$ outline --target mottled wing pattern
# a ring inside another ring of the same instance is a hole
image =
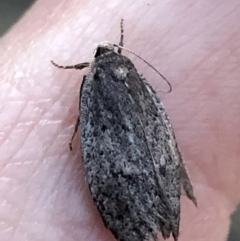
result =
[[[105,224],[113,233],[119,241],[144,241],[151,237],[156,240],[158,231],[161,230],[163,237],[169,237],[170,233],[177,239],[179,227],[180,199],[180,185],[181,169],[180,158],[173,132],[166,113],[153,90],[138,73],[129,59],[114,52],[109,52],[96,58],[92,65],[91,71],[86,77],[83,84],[80,99],[80,126],[84,165],[87,180],[94,200],[101,214]]]
[[[162,232],[163,237],[168,238],[171,232],[176,240],[179,234],[180,208],[180,175],[181,171],[180,158],[177,149],[175,137],[166,112],[162,104],[159,100],[155,92],[145,79],[137,73],[135,69],[132,69],[129,74],[129,78],[126,79],[130,89],[137,90],[133,95],[135,99],[135,103],[140,106],[142,111],[141,118],[146,138],[152,158],[154,169],[157,177],[161,183],[161,189],[164,190],[165,197],[169,208],[168,212],[166,213],[170,222],[170,226],[165,224],[165,222],[161,222],[160,228]],[[165,213],[160,207],[160,213]]]
[[[141,77],[145,84],[149,92],[152,97],[152,101],[154,101],[154,102],[161,114],[160,116],[161,122],[165,124],[167,131],[165,132],[169,133],[169,135],[171,150],[172,155],[175,156],[174,160],[180,162],[180,181],[182,190],[187,196],[194,204],[196,207],[197,205],[197,201],[195,197],[193,187],[190,180],[187,170],[184,164],[184,159],[183,161],[182,155],[177,144],[174,132],[169,119],[162,102],[160,102],[160,101],[151,85],[149,84],[145,78],[141,76]]]

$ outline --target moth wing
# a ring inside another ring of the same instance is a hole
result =
[[[161,188],[163,188],[170,209],[169,214],[171,218],[171,228],[165,227],[163,222],[161,229],[163,236],[168,237],[171,231],[176,240],[179,235],[180,209],[180,200],[181,188],[180,184],[181,172],[181,167],[180,158],[174,134],[170,124],[168,116],[163,106],[152,87],[148,83],[141,75],[141,79],[135,78],[139,83],[137,84],[141,85],[141,89],[146,89],[141,93],[139,90],[137,101],[142,109],[142,118],[148,145],[152,156],[152,160],[158,177],[162,183]],[[137,75],[133,71],[132,75]],[[147,116],[147,119],[143,118]]]
[[[181,194],[183,194],[187,196],[193,203],[197,208],[197,200],[194,194],[194,190],[189,177],[188,172],[183,161],[182,156],[181,159],[181,190]]]
[[[174,159],[180,164],[180,178],[181,190],[181,194],[184,194],[195,204],[193,205],[197,206],[197,202],[196,198],[194,194],[194,190],[186,167],[180,150],[176,141],[175,135],[171,124],[168,116],[163,105],[159,100],[156,94],[151,85],[150,86],[146,79],[142,77],[143,81],[144,81],[149,92],[155,104],[161,113],[162,120],[161,121],[166,127],[166,129],[169,134],[169,136],[172,153],[175,157]]]
[[[139,75],[131,62],[124,56],[115,56],[108,55],[108,60],[101,59],[93,66],[92,70],[87,76],[82,87],[80,102],[80,124],[83,153],[83,159],[86,176],[92,195],[106,226],[112,231],[116,238],[122,241],[132,241],[147,240],[150,236],[157,240],[157,230],[161,230],[163,237],[167,238],[172,233],[176,241],[179,234],[181,181],[184,173],[180,152],[178,149],[174,134],[165,110],[154,91],[144,78]]]
[[[167,187],[167,183],[169,184],[170,196],[172,200],[173,213],[174,219],[174,236],[177,237],[179,232],[180,204],[178,200],[180,199],[180,194],[179,189],[174,191],[174,186],[179,183],[178,179],[179,177],[179,172],[180,170],[180,183],[181,187],[182,193],[184,192],[191,201],[197,206],[197,201],[195,197],[193,187],[192,185],[180,151],[178,147],[173,129],[169,120],[169,118],[162,103],[157,96],[151,85],[147,81],[146,79],[142,77],[143,82],[145,83],[149,93],[152,98],[149,98],[149,100],[153,100],[154,103],[158,109],[159,113],[161,113],[158,118],[159,118],[160,125],[164,126],[165,132],[166,130],[167,135],[162,135],[161,141],[170,143],[163,146],[166,148],[166,153],[169,153],[170,157],[171,158],[167,158],[169,162],[168,165],[170,168],[168,171],[168,175],[166,175],[165,183]],[[153,159],[160,162],[160,166],[166,162],[162,160],[167,156],[163,155],[158,159]],[[173,176],[177,177],[174,180]]]
[[[151,235],[156,241],[158,230],[162,230],[164,236],[168,237],[171,231],[171,207],[160,176],[156,172],[149,147],[147,142],[145,120],[144,111],[139,103],[142,102],[142,93],[143,83],[139,77],[135,75],[138,80],[132,79],[130,75],[117,76],[121,70],[116,71],[112,70],[110,65],[107,69],[99,66],[89,74],[88,74],[82,87],[80,102],[80,124],[83,153],[83,159],[86,176],[93,198],[100,212],[105,224],[113,233],[117,239],[124,241],[147,240]],[[136,85],[132,87],[132,83],[137,81]]]

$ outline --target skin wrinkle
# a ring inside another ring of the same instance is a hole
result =
[[[197,64],[192,68],[193,71],[196,70],[200,69],[201,65],[206,62],[209,58],[215,55],[217,54],[215,53],[221,52],[223,46],[228,42],[231,37],[230,35],[229,39],[228,39],[221,44],[216,50],[215,48],[215,52],[209,52],[207,56],[203,56],[205,57]],[[191,78],[191,74],[189,72],[188,76],[187,74],[185,80],[182,81],[181,84],[175,84],[174,89],[176,90],[180,87]],[[218,72],[218,70],[222,68],[221,64],[219,67],[216,67],[214,72],[212,73],[211,74],[211,75],[215,76],[213,74]],[[222,63],[226,62],[225,61],[223,58]],[[193,41],[189,41],[188,43],[192,42]],[[240,29],[240,28],[238,28],[238,32]],[[231,34],[233,35],[236,33]],[[174,55],[174,52],[173,53]],[[210,76],[210,73],[209,75]],[[204,86],[204,83],[203,84]]]
[[[9,156],[9,159],[13,159],[15,155],[16,156],[17,155],[19,151],[24,145],[27,140],[27,137],[18,147],[18,149],[16,149],[15,153],[11,153],[13,154]],[[30,135],[36,127],[32,128],[31,128],[26,136],[26,137]]]
[[[6,96],[0,95],[0,108],[4,106],[4,113],[0,112],[0,122],[4,125],[10,125],[4,137],[9,142],[1,141],[0,156],[15,153],[14,160],[7,158],[8,170],[1,164],[0,176],[7,176],[15,181],[4,183],[0,178],[0,222],[6,220],[1,214],[4,210],[4,197],[15,202],[9,209],[8,220],[9,229],[0,229],[1,241],[51,241],[73,241],[81,239],[108,241],[114,240],[110,233],[106,230],[92,201],[84,180],[79,149],[79,139],[74,141],[74,152],[68,152],[68,141],[71,135],[78,109],[78,93],[82,79],[82,72],[74,71],[59,72],[46,61],[54,60],[61,64],[73,64],[91,59],[93,50],[97,43],[107,40],[118,43],[119,35],[119,21],[122,16],[125,20],[125,46],[147,59],[167,77],[173,86],[173,92],[168,95],[159,94],[174,125],[179,146],[182,151],[199,200],[199,206],[197,210],[183,196],[182,215],[179,241],[197,240],[201,241],[226,240],[229,222],[229,216],[240,199],[236,188],[240,186],[238,157],[239,135],[237,124],[239,113],[235,104],[231,112],[227,109],[239,101],[236,90],[240,87],[237,82],[239,58],[237,55],[239,27],[234,25],[239,8],[238,0],[230,3],[225,0],[220,4],[215,0],[198,3],[172,0],[168,2],[153,1],[148,5],[146,1],[117,3],[112,9],[106,8],[110,1],[101,2],[87,1],[76,0],[61,1],[61,8],[56,0],[51,1],[43,0],[37,2],[15,26],[0,41],[1,48],[0,61],[2,63],[0,89],[9,82],[12,88],[18,88],[24,96],[25,105],[29,99],[33,100],[32,111],[37,107],[42,107],[43,112],[28,116],[38,128],[30,126],[14,128],[20,120],[24,125],[27,119],[27,112],[25,117],[14,116],[6,124],[4,117],[10,100],[22,99],[20,96],[10,96],[10,90]],[[151,82],[159,83],[156,75],[145,65],[139,70]],[[214,171],[214,163],[218,163],[218,171],[224,171],[219,184],[216,176],[213,183]],[[195,35],[187,44],[179,42],[180,34]],[[20,213],[25,220],[19,225],[15,208],[28,211]],[[14,146],[24,132],[24,144],[21,148],[22,152],[19,158],[20,145]],[[25,130],[35,129],[28,134],[33,142],[40,137],[36,147],[30,143]],[[208,47],[202,51],[202,46],[197,45],[197,40],[203,38]],[[53,124],[54,131],[45,131],[52,127],[47,122],[39,124],[43,118]],[[43,105],[38,101],[47,97],[53,101]],[[24,77],[17,78],[16,71],[23,70]],[[225,112],[229,117],[220,118],[221,111]],[[39,217],[45,228],[38,226]],[[53,216],[55,221],[43,222]],[[31,199],[24,203],[29,194],[35,201]],[[23,164],[27,160],[33,163],[29,165]],[[12,160],[21,166],[11,165]],[[229,61],[235,53],[236,60]],[[75,168],[80,168],[81,174],[76,172]],[[13,233],[12,227],[17,228],[17,232]],[[135,64],[134,58],[126,53]],[[185,64],[180,63],[187,56]],[[34,69],[39,69],[38,73],[34,74]],[[218,127],[213,129],[216,120]],[[194,56],[188,55],[191,50]],[[196,15],[202,20],[197,21]],[[19,128],[25,128],[22,133]],[[225,52],[229,47],[229,53]],[[211,154],[215,156],[215,162]],[[218,59],[214,60],[216,54]]]
[[[11,225],[11,224],[8,226],[12,227],[11,230],[12,231],[13,229],[13,232],[11,236],[14,237],[14,236],[18,229],[20,224],[20,220],[23,218],[24,212],[20,212],[20,217],[19,215],[18,219],[15,219],[16,223],[15,221],[15,225]],[[13,204],[10,202],[6,200],[6,202],[10,205],[14,207],[14,209],[16,209],[14,204]]]
[[[21,221],[24,217],[24,211],[26,207],[26,206],[22,209],[22,213],[17,221],[17,222],[13,229],[12,238],[13,236],[13,239],[16,234],[19,228],[20,226],[21,228]]]
[[[16,152],[9,156],[9,159],[12,159],[24,145],[27,139],[27,135],[28,136],[36,129],[37,125],[33,128],[29,126],[27,127],[29,130],[27,134],[26,135],[25,141],[21,142],[21,143],[18,147],[17,149],[16,147]],[[28,103],[33,104],[33,102],[31,101],[27,101],[25,98],[25,103],[26,103],[23,107],[19,113],[16,118],[16,119],[15,123],[16,121],[17,124],[18,120],[21,120],[22,115],[24,111],[28,106]],[[9,134],[8,132],[8,136],[12,136],[11,135],[14,129],[12,128],[10,132]],[[41,115],[39,119],[40,120],[42,119],[43,115]],[[20,89],[17,90],[20,92],[22,92],[22,90]],[[25,97],[27,95],[23,93],[22,93]],[[12,124],[13,126],[14,124],[14,123]],[[1,142],[4,143],[4,142],[5,141]],[[34,111],[34,108],[33,109]],[[7,135],[6,136],[7,138]]]
[[[193,37],[195,38],[190,38],[192,39],[187,42],[183,44],[185,45],[180,44],[182,45],[181,46],[177,46],[177,48],[176,49],[171,51],[171,53],[173,56],[176,52],[181,51],[181,48],[186,47],[184,46],[192,42],[196,39],[198,39],[198,37],[202,36],[203,33],[206,33],[206,29],[204,28],[203,27],[201,32],[200,30],[198,33],[199,34]],[[234,7],[232,11],[229,11],[229,13],[227,13],[224,15],[223,16],[223,17],[234,12],[235,8]],[[221,5],[219,6],[215,9],[214,8],[214,12],[216,11],[217,13],[217,9],[219,9]],[[164,38],[162,38],[161,40],[163,43]],[[212,32],[211,28],[210,30],[209,28],[209,32]],[[215,53],[210,53],[208,54],[212,55]],[[213,12],[209,12],[212,14],[213,14]],[[204,58],[202,62],[206,59]],[[171,32],[172,31],[168,32],[170,34]],[[199,66],[201,63],[200,61]],[[222,25],[221,28],[223,27]],[[207,55],[206,58],[208,57]],[[172,30],[174,30],[173,28]]]
[[[160,40],[160,44],[164,47],[165,46],[161,44],[163,43],[164,43],[164,42],[168,37],[168,35],[172,33],[172,32],[178,28],[177,26],[172,26],[172,28],[168,28],[170,29],[166,31],[163,35]],[[197,4],[198,3],[193,3],[189,9],[186,8],[185,11],[179,12],[179,14],[180,16],[182,12],[189,11],[193,5]],[[184,22],[185,18],[181,16],[180,18],[181,20],[177,23],[182,24]],[[186,17],[187,19],[187,14]]]
[[[4,144],[4,143],[11,134],[12,133],[14,129],[12,128],[11,127],[10,132],[6,133],[5,134],[5,138],[2,139],[1,145]],[[19,113],[16,118],[16,124],[17,122],[17,121],[21,115],[21,114],[26,107],[23,107],[23,108]],[[12,125],[14,126],[14,122]],[[2,114],[2,111],[1,112]]]

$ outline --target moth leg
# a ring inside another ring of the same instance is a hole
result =
[[[52,61],[50,62],[55,66],[59,68],[66,69],[80,69],[80,70],[84,68],[89,67],[90,63],[87,62],[74,65],[70,66],[63,66],[59,65]]]
[[[71,151],[72,149],[72,143],[75,136],[78,130],[78,128],[80,121],[80,117],[79,115],[76,121],[74,131],[71,138],[69,142],[69,147]],[[81,98],[83,85],[84,85],[86,78],[86,74],[83,78],[83,81],[80,88],[80,96],[79,96],[81,100]],[[80,102],[82,101],[79,101],[79,110],[80,108]]]
[[[69,147],[72,152],[72,143],[76,133],[77,133],[79,124],[80,122],[80,118],[79,115],[75,124],[74,131],[71,138],[69,142]]]
[[[120,39],[119,46],[123,47],[123,36],[124,38],[123,29],[123,19],[121,19],[120,27],[121,35]],[[121,48],[118,48],[118,53],[121,54],[122,50]]]

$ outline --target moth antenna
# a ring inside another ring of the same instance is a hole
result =
[[[172,87],[170,83],[156,68],[147,61],[141,57],[141,56],[130,50],[122,46],[115,44],[112,45],[115,47],[117,47],[122,49],[130,53],[131,53],[140,59],[145,63],[157,73],[168,85],[169,86],[169,90],[167,91],[161,91],[159,92],[170,93],[172,91]]]
[[[125,20],[121,19],[120,26],[120,35],[121,33],[120,38],[119,46],[123,47],[123,42],[124,34],[123,21]],[[118,47],[118,52],[120,55],[122,51],[121,50],[123,49],[119,48]]]

